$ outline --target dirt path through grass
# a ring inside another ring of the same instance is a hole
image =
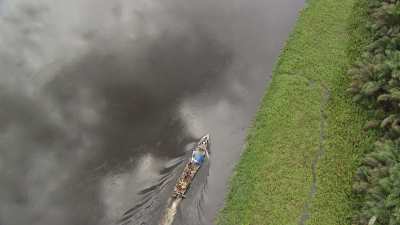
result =
[[[351,52],[356,52],[361,42],[353,40],[359,38],[357,27],[350,27],[361,21],[361,14],[354,11],[357,0],[310,0],[300,16],[296,26],[285,47],[275,68],[273,80],[262,102],[248,137],[247,146],[233,176],[225,207],[219,216],[218,224],[223,225],[273,225],[326,225],[349,224],[348,218],[352,214],[350,197],[352,176],[359,162],[362,146],[371,143],[365,133],[359,133],[367,117],[345,92],[349,81],[346,71],[354,59]]]

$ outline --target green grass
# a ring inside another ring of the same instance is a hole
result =
[[[273,79],[262,102],[248,137],[246,148],[231,180],[229,193],[226,198],[226,203],[217,220],[218,225],[290,225],[299,224],[308,202],[309,215],[304,224],[311,225],[323,225],[350,224],[349,218],[352,214],[351,184],[353,175],[366,146],[373,141],[372,135],[361,131],[367,115],[356,106],[345,92],[349,84],[346,71],[357,56],[365,42],[363,38],[365,31],[360,28],[364,15],[361,0],[308,0],[306,9],[302,11],[296,26],[283,51],[273,73]],[[316,164],[315,171],[317,189],[315,195],[309,195],[314,178],[312,164]]]

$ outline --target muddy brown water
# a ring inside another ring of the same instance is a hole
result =
[[[254,115],[277,56],[292,27],[304,0],[201,0],[76,0],[64,1],[42,0],[0,0],[0,225],[61,225],[156,224],[165,208],[175,182],[196,140],[206,133],[211,133],[211,159],[203,166],[186,198],[177,209],[174,225],[211,224],[218,211],[222,207],[228,180],[243,148],[246,131]]]

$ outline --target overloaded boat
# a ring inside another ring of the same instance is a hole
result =
[[[176,185],[175,186],[174,191],[172,197],[175,198],[185,198],[185,194],[188,190],[192,181],[200,168],[204,162],[204,160],[209,158],[210,137],[209,133],[201,138],[197,144],[192,151],[192,155],[189,161],[186,165]]]

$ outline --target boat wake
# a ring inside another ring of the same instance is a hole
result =
[[[182,198],[170,198],[168,201],[167,207],[164,212],[159,225],[172,225],[173,222],[178,208],[182,200]]]
[[[175,195],[171,196],[171,192],[176,194],[177,188],[175,182],[180,180],[184,172],[179,173],[179,171],[185,171],[183,167],[188,165],[183,163],[191,156],[191,151],[186,151],[186,154],[171,160],[167,162],[159,172],[160,177],[154,183],[146,184],[142,190],[137,193],[138,197],[134,200],[137,204],[124,212],[121,218],[117,220],[117,225],[156,225],[189,224],[186,222],[190,220],[190,224],[197,225],[208,224],[203,221],[203,211],[204,195],[206,187],[209,168],[210,165],[208,159],[203,165],[201,170],[196,170],[196,179],[193,179],[195,174],[191,174],[190,180],[183,180],[187,182],[182,192],[182,196],[186,196],[185,203],[180,195]],[[187,149],[193,149],[193,146],[187,146]],[[192,190],[187,193],[190,184]]]
[[[177,171],[179,171],[183,162],[187,157],[183,155],[183,156],[173,159],[167,162],[164,167],[160,172],[160,176],[156,182],[147,184],[137,193],[138,197],[139,198],[135,199],[136,204],[125,211],[120,218],[116,221],[114,225],[151,225],[158,224],[160,220],[160,215],[165,211],[164,202],[169,202],[168,197],[171,191],[171,186],[177,178],[176,177]]]

